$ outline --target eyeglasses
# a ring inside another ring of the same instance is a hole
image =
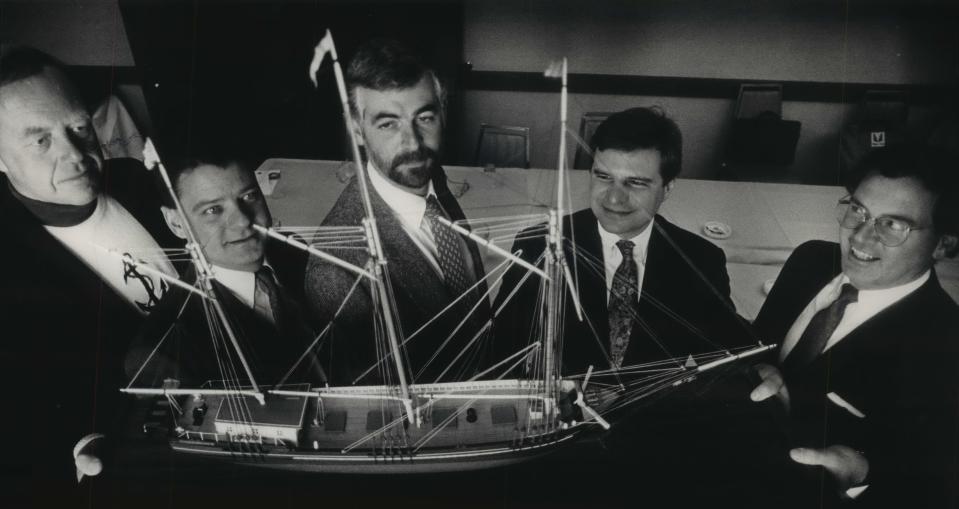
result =
[[[924,229],[923,227],[915,226],[904,220],[886,216],[872,217],[867,209],[853,202],[849,196],[839,200],[836,209],[836,217],[841,227],[848,229],[857,229],[860,225],[871,222],[881,243],[890,247],[895,247],[905,243],[911,231]]]

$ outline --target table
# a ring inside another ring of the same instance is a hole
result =
[[[834,215],[836,201],[847,193],[842,187],[831,186],[678,179],[660,213],[672,222],[701,235],[703,224],[708,221],[720,221],[731,226],[731,235],[725,239],[707,239],[725,250],[733,297],[738,311],[749,320],[755,317],[764,300],[763,283],[776,277],[787,257],[796,246],[811,239],[837,240],[839,228]],[[272,179],[276,186],[266,185],[267,201],[279,226],[300,226],[319,225],[349,181],[354,172],[352,162],[284,159],[268,159],[256,172],[262,185]],[[482,168],[447,166],[446,170],[451,188],[469,219],[544,213],[555,203],[556,170],[500,168],[490,171]],[[578,210],[588,206],[588,172],[580,170],[569,173],[569,210]],[[951,260],[936,266],[941,282],[954,299],[959,300],[959,261]],[[489,268],[501,260],[491,253],[484,253],[484,261]]]

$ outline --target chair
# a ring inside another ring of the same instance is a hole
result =
[[[481,166],[528,168],[530,157],[530,127],[499,126],[482,123],[480,129],[474,161],[474,165]]]
[[[740,87],[730,133],[725,146],[721,175],[735,180],[776,180],[782,178],[785,168],[792,164],[801,130],[801,122],[782,119],[782,86],[776,83],[766,84],[756,84],[744,83]]]
[[[782,113],[782,85],[775,83],[764,84],[748,83],[740,85],[735,114],[735,119],[750,118],[755,118],[762,114],[767,112],[772,113],[781,119]]]
[[[592,165],[592,155],[588,147],[592,137],[599,125],[608,117],[613,113],[607,112],[587,112],[582,115],[579,130],[579,136],[587,146],[585,147],[577,143],[576,148],[573,167],[575,169],[591,169]]]

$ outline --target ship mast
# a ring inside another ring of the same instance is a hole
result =
[[[368,269],[374,274],[375,278],[371,283],[374,294],[374,308],[381,313],[384,326],[398,377],[400,393],[409,421],[418,424],[419,420],[413,409],[413,403],[410,394],[406,370],[400,350],[399,334],[392,308],[393,297],[387,284],[385,284],[387,262],[377,226],[367,181],[367,172],[355,137],[343,73],[336,51],[331,32],[327,29],[325,35],[316,46],[310,68],[310,79],[316,84],[315,75],[324,57],[328,52],[332,60],[337,87],[341,102],[345,127],[349,138],[360,192],[366,217],[363,222],[367,233],[368,245],[371,257]]]
[[[190,221],[183,208],[170,179],[166,169],[160,160],[151,139],[147,139],[144,148],[144,164],[149,168],[155,167],[159,172],[176,208],[187,236],[187,248],[190,254],[197,272],[197,278],[206,297],[214,309],[216,314],[220,321],[226,334],[238,356],[239,360],[249,379],[252,387],[252,393],[261,404],[265,404],[265,400],[248,363],[238,342],[234,331],[213,289],[213,281],[215,277],[211,267],[202,250]]]

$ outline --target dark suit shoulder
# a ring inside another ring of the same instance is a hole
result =
[[[357,180],[355,176],[344,189],[322,222],[322,226],[358,226],[363,216],[363,207]]]

